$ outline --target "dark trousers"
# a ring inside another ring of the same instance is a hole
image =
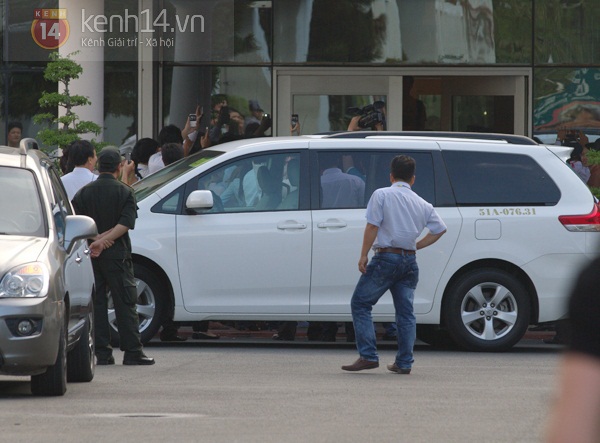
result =
[[[139,321],[136,309],[137,296],[132,261],[128,259],[99,259],[92,260],[96,285],[96,296],[94,302],[94,318],[96,355],[100,358],[106,358],[112,354],[112,348],[110,344],[110,327],[108,315],[108,307],[107,292],[110,291],[112,297],[120,340],[120,348],[128,356],[134,357],[142,353],[142,347],[139,330]]]

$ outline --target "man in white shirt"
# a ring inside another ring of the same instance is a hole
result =
[[[61,177],[64,186],[70,201],[73,198],[79,189],[95,180],[98,176],[93,173],[97,159],[95,148],[89,141],[83,140],[78,140],[69,145],[69,161],[72,161],[75,166],[73,171]]]
[[[390,290],[396,312],[398,350],[394,363],[387,366],[389,371],[400,374],[410,374],[414,360],[413,349],[416,336],[416,321],[413,309],[414,292],[419,278],[419,271],[416,259],[416,251],[432,245],[446,232],[446,226],[432,205],[411,190],[415,180],[415,170],[416,164],[413,158],[401,154],[392,160],[390,171],[390,187],[377,189],[372,195],[367,206],[367,219],[358,266],[361,275],[351,300],[351,308],[359,357],[353,364],[342,366],[344,371],[358,371],[377,368],[379,364],[374,327],[372,317],[372,308],[386,291]],[[372,248],[375,253],[369,262],[368,254]],[[426,227],[428,231],[423,237],[418,239]]]

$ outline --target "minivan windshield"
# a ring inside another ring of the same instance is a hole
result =
[[[142,180],[134,184],[133,188],[135,192],[136,200],[139,202],[176,178],[190,170],[199,166],[223,154],[223,151],[208,150],[204,150],[184,158],[154,173],[147,176]]]

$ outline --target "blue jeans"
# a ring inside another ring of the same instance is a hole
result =
[[[413,310],[414,291],[417,285],[419,273],[415,255],[405,255],[390,253],[377,253],[370,261],[367,266],[366,273],[360,277],[351,300],[351,306],[356,338],[357,350],[362,358],[371,361],[378,361],[375,330],[371,314],[372,308],[387,290],[391,291],[396,314],[398,352],[395,361],[396,365],[401,368],[411,368],[413,361],[413,349],[416,336],[416,322]]]

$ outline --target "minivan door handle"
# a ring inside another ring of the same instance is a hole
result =
[[[282,222],[278,223],[277,228],[281,230],[302,230],[307,228],[306,224],[293,221],[284,221],[286,222]]]
[[[319,228],[342,228],[347,227],[347,223],[346,223],[342,221],[330,221],[326,222],[318,223],[317,226]]]

